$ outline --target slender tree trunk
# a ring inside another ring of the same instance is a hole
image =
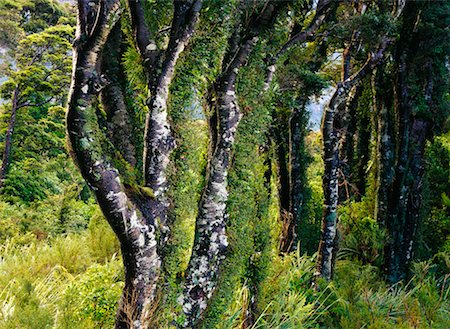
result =
[[[324,149],[323,160],[324,158],[324,173],[323,178],[324,200],[321,239],[319,246],[318,258],[316,275],[324,278],[329,281],[332,278],[335,259],[337,252],[337,226],[338,218],[337,209],[339,198],[338,171],[339,167],[339,131],[336,125],[336,116],[343,108],[351,90],[361,82],[382,60],[384,51],[387,45],[387,40],[383,40],[376,52],[371,54],[365,63],[358,72],[343,82],[339,82],[335,92],[325,110],[322,126]]]
[[[290,211],[292,215],[293,227],[293,240],[289,243],[291,246],[291,250],[296,248],[299,241],[299,235],[302,217],[304,213],[304,209],[306,182],[306,175],[307,163],[305,145],[307,116],[304,105],[298,107],[293,109],[293,112],[289,121],[289,151],[290,175],[289,179],[290,183],[290,189],[289,193],[290,197]]]
[[[369,79],[365,79],[359,87],[355,98],[352,102],[352,110],[354,118],[352,120],[350,131],[354,131],[353,136],[348,136],[353,141],[347,145],[347,157],[348,161],[346,170],[348,170],[350,188],[349,189],[350,195],[354,197],[356,201],[360,201],[362,197],[366,195],[366,188],[368,185],[368,174],[371,156],[374,151],[372,146],[376,141],[376,114],[375,114],[372,90]]]
[[[101,92],[101,99],[103,107],[107,115],[107,125],[110,132],[110,139],[116,148],[120,153],[126,162],[135,167],[137,162],[136,157],[136,150],[131,137],[133,133],[133,128],[131,124],[128,110],[125,101],[125,92],[123,88],[123,82],[125,78],[121,64],[122,52],[122,34],[120,24],[117,24],[111,33],[105,46],[104,52],[101,64],[101,71],[107,81],[106,85]]]
[[[317,270],[317,274],[329,281],[332,277],[337,247],[337,209],[339,197],[338,192],[338,170],[339,166],[338,149],[338,136],[334,124],[335,115],[341,102],[339,100],[345,98],[345,90],[342,86],[338,86],[328,106],[326,107],[322,126],[322,130],[324,149],[323,159],[325,168],[323,178],[324,204],[323,210],[322,233],[321,239],[319,245],[319,250]]]
[[[386,82],[381,78],[384,73],[382,68],[376,70],[372,80],[373,88],[373,100],[377,115],[377,183],[375,217],[379,224],[384,228],[389,218],[389,200],[392,194],[393,182],[395,175],[395,159],[396,159],[394,130],[395,120],[393,112],[393,96],[391,88],[383,86]]]
[[[355,125],[357,104],[360,93],[360,86],[355,86],[349,93],[345,105],[338,115],[337,122],[338,120],[339,140],[339,174],[338,172],[340,189],[339,194],[339,201],[340,203],[346,200],[355,193],[351,172],[353,162],[356,133],[356,129]]]
[[[11,114],[8,125],[7,131],[5,137],[5,143],[3,155],[2,160],[2,164],[0,170],[0,190],[3,186],[4,180],[6,178],[6,174],[11,161],[12,137],[16,122],[16,117],[18,106],[19,90],[17,86],[14,90],[12,102]]]
[[[291,189],[290,180],[289,155],[289,135],[288,137],[289,128],[288,119],[282,115],[274,114],[274,116],[279,116],[272,130],[275,143],[275,149],[278,179],[278,194],[280,213],[279,213],[282,225],[282,230],[280,238],[279,251],[283,253],[289,252],[293,246],[295,231],[295,227],[291,210],[291,206],[290,193]]]

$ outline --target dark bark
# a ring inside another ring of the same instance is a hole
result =
[[[356,175],[352,175],[354,169],[356,164],[354,160],[356,143],[361,136],[356,134],[360,132],[356,124],[358,101],[362,91],[361,86],[355,86],[349,93],[345,104],[336,119],[339,132],[339,187],[339,202],[343,202],[352,196],[359,196],[363,192],[359,190],[355,182],[360,178]]]
[[[9,120],[8,126],[5,137],[5,142],[0,171],[0,189],[2,188],[4,183],[4,179],[6,178],[6,174],[11,161],[12,142],[13,132],[15,127],[16,121],[16,116],[18,107],[19,97],[19,88],[17,85],[13,92],[12,104],[11,109],[11,114]]]
[[[416,235],[422,214],[422,188],[424,172],[424,154],[426,141],[430,137],[438,107],[434,102],[442,97],[444,92],[439,87],[435,90],[435,82],[440,80],[435,70],[446,62],[445,58],[434,53],[427,53],[428,43],[434,38],[428,35],[429,31],[418,26],[419,18],[442,8],[443,3],[436,2],[425,3],[407,2],[405,6],[401,37],[393,53],[395,60],[389,83],[383,90],[385,103],[389,104],[390,99],[394,100],[392,106],[387,107],[387,113],[380,123],[381,134],[379,142],[379,155],[380,163],[379,172],[378,201],[376,213],[379,223],[386,228],[389,237],[385,246],[385,270],[388,282],[394,283],[406,278],[409,273],[409,266],[412,262],[417,241]],[[441,20],[434,13],[427,18],[436,21],[435,33],[441,37],[448,34],[439,34],[440,27],[444,32],[445,26],[438,27]],[[418,111],[421,99],[427,110]],[[387,166],[395,163],[394,169]]]
[[[73,157],[85,179],[94,192],[104,215],[120,241],[125,269],[125,285],[117,315],[116,328],[144,328],[147,320],[147,311],[155,296],[156,284],[159,275],[160,259],[157,252],[156,231],[155,223],[145,210],[140,208],[131,194],[122,184],[118,173],[101,146],[106,140],[99,128],[96,113],[98,94],[104,83],[98,71],[102,49],[111,31],[118,20],[121,12],[119,0],[101,1],[97,6],[87,6],[85,1],[79,1],[79,13],[76,39],[73,51],[74,68],[67,112],[67,129]],[[91,16],[95,14],[97,18],[92,26],[84,15]]]
[[[136,47],[141,55],[148,79],[155,79],[154,73],[157,68],[157,64],[161,51],[159,50],[155,40],[155,36],[152,35],[146,24],[143,4],[143,0],[129,0],[128,4],[131,20],[131,27],[133,31],[134,39]]]
[[[278,195],[280,211],[280,217],[282,225],[282,230],[280,238],[279,251],[285,253],[291,250],[294,241],[295,231],[295,227],[291,210],[291,193],[289,158],[289,130],[288,119],[279,114],[274,114],[276,122],[272,130],[273,139],[275,143],[275,152],[277,168],[278,186]]]
[[[322,126],[322,131],[324,147],[324,153],[323,157],[325,166],[323,178],[324,202],[321,238],[319,248],[317,270],[316,275],[324,278],[329,281],[332,277],[337,250],[337,224],[338,220],[337,209],[339,198],[338,174],[339,164],[339,130],[336,126],[336,116],[340,110],[342,111],[351,89],[360,84],[363,79],[377,66],[382,59],[384,51],[387,45],[387,41],[384,41],[376,52],[370,55],[368,59],[358,72],[346,80],[338,83],[336,90],[325,110]]]
[[[144,176],[145,186],[152,189],[155,199],[152,209],[152,217],[159,221],[162,233],[161,240],[162,245],[167,238],[169,229],[167,225],[167,215],[169,204],[166,194],[168,184],[166,174],[167,167],[170,162],[170,156],[175,146],[175,140],[172,134],[168,116],[167,105],[169,94],[169,87],[174,75],[175,66],[180,55],[188,43],[194,31],[195,25],[198,19],[202,3],[202,0],[174,1],[174,10],[169,43],[167,49],[163,51],[157,49],[155,41],[151,39],[151,34],[145,24],[143,10],[141,1],[129,1],[129,5],[137,46],[141,54],[146,70],[150,95],[147,104],[149,110],[146,119],[144,142]],[[161,58],[161,65],[158,65],[158,58]]]
[[[385,250],[385,266],[388,282],[394,283],[406,278],[409,271],[409,266],[412,261],[416,242],[416,233],[420,222],[422,201],[422,190],[425,162],[424,155],[426,142],[432,125],[430,119],[413,116],[413,100],[411,99],[407,77],[409,73],[409,68],[405,54],[400,61],[395,93],[396,97],[396,107],[399,119],[398,126],[399,131],[397,144],[398,148],[398,156],[392,183],[388,188],[387,216],[384,222],[389,235]],[[429,88],[433,89],[432,84],[433,77],[429,76],[424,92]],[[379,207],[378,211],[382,213],[383,209]],[[382,171],[381,175],[388,175]]]
[[[209,106],[217,112],[217,134],[216,141],[207,170],[207,180],[205,189],[200,201],[196,224],[196,234],[192,253],[187,272],[182,303],[186,319],[184,326],[189,328],[194,327],[202,315],[217,285],[221,263],[225,257],[228,244],[227,237],[225,230],[228,216],[226,210],[226,203],[228,199],[228,172],[236,131],[243,114],[238,105],[236,94],[236,80],[239,69],[245,64],[262,30],[272,25],[278,7],[284,3],[278,2],[268,2],[261,13],[252,15],[246,31],[243,33],[234,56],[225,55],[225,58],[231,58],[231,63],[224,63],[222,73],[214,85],[217,93],[217,103]],[[234,33],[228,43],[232,46],[239,34]]]
[[[313,19],[306,29],[293,34],[290,38],[275,55],[266,60],[268,64],[267,69],[264,86],[263,87],[263,92],[267,91],[270,87],[272,81],[276,71],[276,64],[279,58],[287,52],[292,47],[306,42],[315,40],[317,33],[321,27],[327,20],[330,16],[335,8],[336,8],[337,2],[332,0],[319,0],[317,6],[315,15]],[[296,30],[296,26],[294,26],[294,31]]]
[[[101,98],[102,104],[107,116],[107,124],[111,141],[122,156],[133,168],[136,164],[136,151],[132,141],[133,128],[131,124],[128,110],[125,101],[125,96],[124,83],[125,77],[121,63],[121,59],[123,54],[122,49],[122,34],[120,25],[118,23],[111,33],[105,45],[101,65],[101,72],[107,81],[105,86],[101,92]]]
[[[373,88],[374,106],[376,110],[377,118],[377,183],[375,217],[378,223],[384,228],[389,218],[388,208],[390,196],[392,195],[393,182],[395,175],[395,164],[396,160],[395,141],[395,117],[393,105],[393,98],[392,81],[383,80],[384,71],[381,66],[373,77]],[[391,87],[385,87],[386,85]]]
[[[307,187],[306,174],[308,163],[305,147],[305,140],[307,132],[306,126],[307,122],[307,115],[304,104],[294,109],[289,122],[290,128],[289,152],[290,156],[289,163],[290,161],[290,205],[293,223],[293,239],[290,244],[292,248],[296,248],[299,241],[299,235],[301,228],[301,222],[304,214],[305,192]]]
[[[290,122],[284,126],[280,121],[273,130],[276,144],[279,184],[280,215],[282,223],[282,230],[279,247],[280,252],[288,252],[295,248],[298,242],[298,233],[300,222],[303,199],[304,182],[302,182],[304,171],[304,166],[300,159],[304,135],[304,123],[300,122],[302,115],[295,109],[291,118],[285,120]],[[318,2],[314,18],[310,24],[302,31],[298,25],[293,26],[291,37],[274,56],[265,60],[268,64],[265,81],[262,91],[266,92],[269,88],[275,74],[277,60],[291,48],[296,45],[315,40],[318,32],[322,25],[325,23],[332,13],[336,3],[332,1],[324,0]],[[285,139],[284,135],[289,135]]]

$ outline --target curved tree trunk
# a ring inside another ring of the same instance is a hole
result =
[[[147,319],[146,311],[153,300],[159,275],[160,259],[157,252],[156,231],[155,224],[147,214],[139,208],[121,182],[118,171],[104,153],[101,145],[106,141],[99,128],[96,115],[98,93],[103,84],[97,70],[102,49],[121,12],[119,0],[101,1],[97,6],[91,6],[85,1],[79,1],[79,12],[77,30],[77,39],[74,45],[74,68],[67,112],[67,128],[72,154],[83,176],[95,193],[98,202],[106,218],[120,241],[125,269],[125,286],[117,315],[116,328],[143,328]],[[98,12],[98,19],[94,21],[91,17],[96,17]]]
[[[169,228],[167,222],[167,217],[169,202],[166,193],[168,186],[166,170],[170,162],[170,156],[176,145],[175,140],[172,134],[170,122],[168,116],[168,106],[169,88],[174,75],[175,66],[180,55],[188,43],[194,31],[202,4],[202,0],[194,0],[174,1],[174,12],[169,43],[167,49],[163,51],[158,49],[145,23],[142,1],[129,0],[129,4],[135,36],[136,44],[141,54],[146,70],[150,95],[147,103],[148,111],[146,119],[144,142],[144,186],[151,188],[155,197],[152,209],[152,215],[159,223],[162,235],[161,240],[162,245],[168,237]],[[157,63],[163,58],[161,64]]]
[[[258,40],[258,36],[261,30],[271,25],[280,3],[269,2],[260,15],[253,15],[242,39],[238,44],[235,38],[239,38],[239,33],[234,33],[229,41],[229,45],[237,44],[237,48],[232,46],[230,51],[236,50],[234,57],[227,54],[224,58],[230,58],[232,62],[223,64],[223,71],[216,84],[217,88],[217,104],[211,104],[211,108],[215,108],[217,115],[217,137],[212,139],[215,143],[207,171],[206,187],[199,203],[199,210],[196,221],[195,241],[187,272],[184,288],[184,293],[180,301],[186,318],[184,326],[188,328],[195,327],[205,310],[218,282],[220,265],[224,258],[228,245],[227,236],[225,230],[228,216],[226,210],[229,165],[237,128],[242,117],[242,113],[239,108],[236,95],[236,82],[238,71],[246,62],[254,46]],[[216,131],[214,126],[212,132]]]
[[[105,45],[104,53],[101,62],[101,71],[107,81],[106,85],[101,92],[101,98],[102,104],[107,116],[107,124],[110,134],[109,138],[126,162],[135,168],[137,162],[136,157],[136,150],[131,137],[133,133],[133,128],[130,121],[130,116],[125,101],[125,94],[123,82],[125,78],[121,64],[121,59],[123,54],[122,49],[122,34],[120,24],[117,24],[113,30]]]

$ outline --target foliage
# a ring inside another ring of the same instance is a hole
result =
[[[434,137],[427,145],[424,187],[425,204],[417,261],[412,266],[413,274],[409,280],[389,287],[384,281],[383,256],[387,234],[373,218],[376,199],[376,127],[371,80],[366,80],[356,108],[358,133],[351,173],[359,185],[369,187],[360,197],[348,200],[339,207],[339,251],[334,280],[330,283],[315,279],[315,253],[319,241],[323,199],[322,135],[307,129],[308,115],[304,109],[311,96],[319,94],[340,72],[332,55],[345,46],[355,30],[359,31],[358,47],[351,64],[358,68],[383,34],[392,36],[392,42],[409,38],[382,10],[387,2],[370,3],[364,15],[354,15],[353,2],[342,3],[331,23],[317,40],[291,49],[279,58],[274,82],[267,94],[261,95],[267,61],[288,38],[292,26],[303,29],[315,14],[306,10],[308,1],[296,1],[278,16],[273,28],[260,38],[245,66],[240,70],[236,85],[239,104],[244,116],[238,130],[230,167],[227,232],[230,248],[222,265],[219,285],[204,316],[203,328],[242,329],[251,316],[251,328],[450,328],[450,201],[449,182],[450,137],[446,129],[448,94],[447,90],[448,54],[446,42],[448,14],[444,2],[430,10],[423,10],[416,26],[414,46],[424,54],[412,58],[417,69],[408,77],[414,102],[413,116],[427,118],[435,116]],[[0,105],[0,153],[3,149],[14,89],[18,88],[23,106],[19,109],[14,133],[11,165],[0,196],[0,328],[112,328],[124,280],[119,243],[71,160],[65,145],[65,105],[70,74],[74,16],[69,8],[50,0],[0,0],[0,46],[6,49],[0,73],[8,78],[0,87],[3,99]],[[211,87],[220,74],[229,39],[237,22],[262,6],[257,3],[241,16],[238,1],[205,0],[197,29],[177,65],[168,103],[171,122],[177,143],[170,166],[170,185],[168,194],[172,202],[169,219],[171,231],[167,247],[162,251],[164,284],[158,293],[156,308],[152,312],[153,327],[172,328],[184,322],[178,299],[192,247],[199,199],[204,188],[209,138],[208,124],[212,109],[207,106],[214,93]],[[286,147],[285,164],[289,170],[289,125],[295,111],[301,111],[302,144],[298,146],[303,183],[299,246],[295,253],[279,255],[278,246],[281,229],[278,147]],[[125,99],[133,130],[132,139],[138,154],[142,154],[148,87],[140,56],[133,45],[128,15],[124,15],[120,25],[125,35],[123,57]],[[172,5],[170,1],[145,1],[146,20],[159,48],[166,46]],[[439,90],[430,108],[423,96],[423,83],[430,71]],[[132,180],[139,180],[142,161],[140,157],[135,168],[119,164]],[[436,60],[429,72],[426,65],[429,58]],[[272,137],[277,128],[280,135],[278,142]],[[97,114],[101,120],[104,113],[100,107]],[[416,4],[423,9],[430,2]]]

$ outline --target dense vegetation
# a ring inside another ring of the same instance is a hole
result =
[[[0,118],[0,328],[419,328],[450,328],[450,148],[448,78],[450,5],[444,1],[305,1],[131,0],[77,1],[77,5],[53,0],[0,0],[1,93]],[[323,95],[321,131],[311,130],[310,105]]]

